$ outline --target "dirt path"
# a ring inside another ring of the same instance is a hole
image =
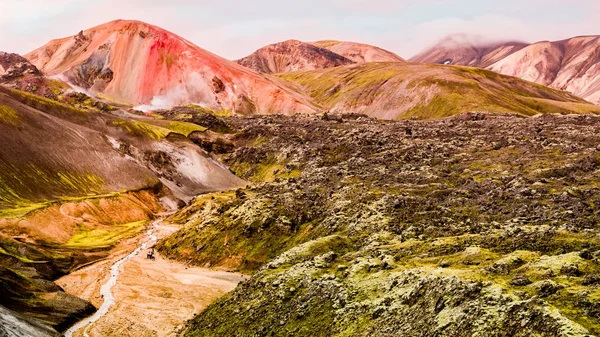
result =
[[[85,329],[89,336],[174,336],[185,321],[191,318],[215,300],[233,289],[245,277],[240,274],[216,271],[200,268],[191,268],[177,262],[164,259],[159,256],[153,261],[145,259],[146,251],[143,251],[121,266],[116,285],[111,289],[116,302],[109,310],[107,314]],[[85,268],[62,278],[58,282],[67,292],[89,300],[99,308],[103,301],[99,294],[100,288],[109,278],[110,267],[126,254],[122,252],[113,258]],[[153,233],[159,238],[165,237],[176,231],[179,227],[163,225],[158,225]],[[142,239],[131,242],[131,251]],[[79,329],[73,336],[83,336],[83,330]]]

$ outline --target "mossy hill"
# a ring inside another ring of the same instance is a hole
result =
[[[542,113],[600,113],[600,108],[571,94],[512,77],[477,68],[406,63],[368,63],[313,71],[284,73],[277,76],[296,85],[296,90],[309,95],[322,110],[338,113],[360,113],[383,119],[414,118],[431,119],[451,116],[470,111],[499,112],[517,113],[529,116]]]

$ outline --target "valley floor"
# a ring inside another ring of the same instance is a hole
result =
[[[131,260],[123,264],[116,285],[111,289],[117,303],[109,309],[108,314],[85,329],[89,336],[175,336],[185,321],[197,314],[218,298],[232,290],[245,278],[242,274],[214,271],[205,268],[189,267],[184,264],[163,258],[159,256],[153,261],[146,259],[146,251],[143,251]],[[98,307],[102,304],[103,300],[100,295],[100,287],[108,280],[110,267],[127,253],[148,238],[144,234],[127,241],[107,259],[77,271],[58,280],[57,283],[69,293],[88,300]],[[178,230],[177,226],[162,224],[156,227],[156,236],[160,239],[168,236]],[[83,330],[78,330],[74,336],[83,336]]]

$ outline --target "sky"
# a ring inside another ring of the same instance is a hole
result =
[[[230,59],[242,58],[265,45],[289,39],[312,41],[329,39],[361,42],[379,46],[408,59],[449,35],[457,34],[478,35],[477,41],[518,40],[528,42],[562,39],[579,35],[600,35],[600,0],[391,0],[248,0],[244,1],[216,0],[0,0],[0,50],[24,54],[45,44],[51,39],[74,35],[79,31],[116,19],[127,19],[144,21],[169,30],[214,53]]]

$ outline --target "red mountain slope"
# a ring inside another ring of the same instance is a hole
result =
[[[301,96],[287,89],[280,80],[259,74],[200,48],[180,37],[163,29],[142,22],[117,20],[81,32],[76,36],[55,40],[24,56],[47,75],[63,75],[66,81],[112,101],[135,105],[150,104],[157,107],[163,107],[184,103],[194,103],[215,109],[225,109],[239,113],[273,113],[313,112],[312,106]]]

